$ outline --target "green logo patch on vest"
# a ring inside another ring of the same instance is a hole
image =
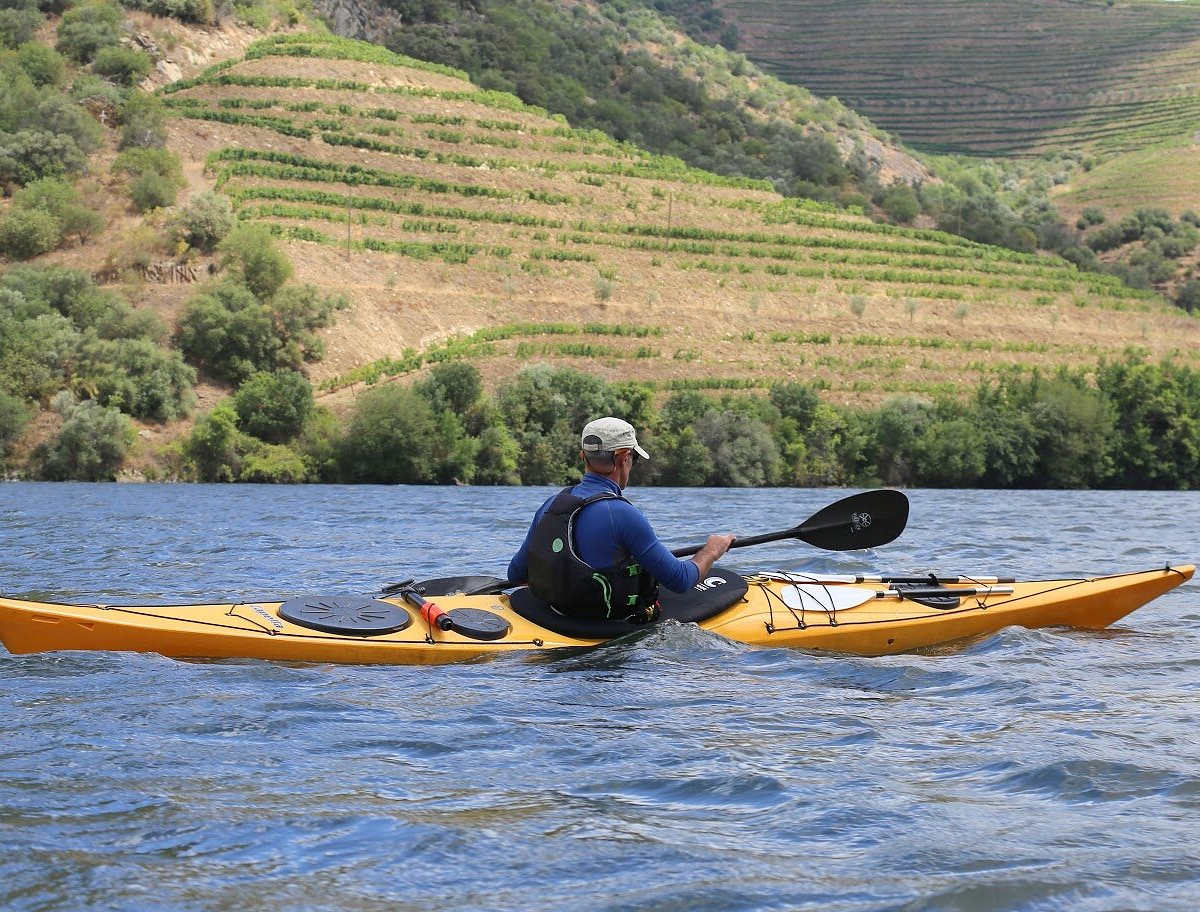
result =
[[[561,553],[565,545],[563,539],[559,538],[555,538],[553,541],[551,546],[554,553]]]

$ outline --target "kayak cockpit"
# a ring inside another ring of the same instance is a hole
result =
[[[699,623],[714,617],[745,598],[748,591],[748,581],[736,572],[713,568],[708,576],[683,594],[664,590],[660,595],[660,616],[654,623],[669,620],[685,623]],[[524,619],[561,635],[582,639],[611,639],[646,628],[647,624],[637,624],[625,621],[573,617],[562,614],[532,594],[526,586],[510,592],[509,600],[512,610]]]

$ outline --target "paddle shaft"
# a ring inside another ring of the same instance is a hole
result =
[[[745,537],[738,537],[731,543],[730,548],[744,547],[798,537],[799,526],[791,529]],[[698,545],[676,549],[671,552],[674,556],[681,557],[689,556],[697,553],[705,547],[705,545]]]
[[[851,550],[878,546],[894,540],[903,529],[908,517],[908,500],[901,492],[886,489],[860,493],[843,499],[822,509],[803,523],[790,529],[736,538],[730,547],[735,548],[794,538],[827,550]],[[706,545],[698,545],[672,550],[675,557],[686,557],[701,551]]]
[[[452,629],[454,622],[447,612],[439,607],[436,603],[426,600],[412,588],[405,588],[400,591],[401,597],[419,611],[420,615],[430,627],[436,627],[441,630],[446,631]]]

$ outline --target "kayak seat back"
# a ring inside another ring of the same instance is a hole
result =
[[[660,591],[660,616],[654,623],[666,620],[674,620],[681,623],[697,623],[708,619],[744,599],[748,591],[748,582],[738,573],[715,568],[694,587],[682,593],[675,593],[664,589]],[[521,587],[509,594],[511,609],[523,618],[562,635],[585,639],[606,639],[613,638],[645,628],[646,624],[564,615],[533,595],[527,587]]]

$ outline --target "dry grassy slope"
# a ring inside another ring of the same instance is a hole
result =
[[[1095,280],[1049,264],[1006,263],[999,252],[958,246],[932,235],[915,239],[882,234],[866,220],[842,214],[797,212],[810,224],[777,224],[763,217],[784,203],[776,194],[676,179],[608,174],[614,166],[646,168],[641,155],[595,139],[559,135],[562,125],[535,111],[498,109],[466,82],[422,70],[376,62],[271,56],[238,63],[225,76],[347,80],[370,87],[366,90],[202,84],[166,96],[177,106],[285,118],[294,125],[334,121],[337,135],[393,143],[403,151],[375,151],[282,134],[273,129],[180,117],[170,123],[170,143],[185,162],[192,190],[222,182],[226,192],[322,191],[400,208],[414,204],[467,214],[420,215],[356,209],[348,257],[343,204],[309,208],[303,215],[257,214],[266,223],[324,232],[332,243],[286,240],[298,279],[347,296],[353,304],[326,333],[327,358],[311,368],[314,381],[328,381],[376,359],[434,346],[481,329],[521,322],[622,324],[654,328],[649,337],[518,335],[475,360],[491,383],[534,359],[567,363],[612,379],[741,381],[764,385],[778,378],[821,380],[837,402],[868,402],[902,391],[927,394],[973,386],[980,376],[1007,365],[1085,364],[1137,344],[1159,357],[1195,358],[1196,322],[1156,303],[1091,292]],[[222,174],[228,161],[204,169],[206,155],[238,148],[292,154],[340,165],[356,164],[383,174],[442,181],[459,188],[485,188],[493,197],[249,175]],[[470,244],[477,249],[465,263],[360,249],[364,237],[386,242]],[[669,249],[636,249],[637,243],[665,243],[629,230],[667,227],[725,233],[708,248],[693,248],[677,236]],[[145,285],[142,302],[174,314],[190,290]],[[938,284],[936,277],[998,282],[1000,287]],[[591,344],[591,350],[563,353],[562,343]],[[764,243],[750,234],[784,236],[787,243]],[[312,113],[287,109],[304,103],[326,107]],[[541,227],[518,224],[513,218],[544,218]],[[387,120],[365,115],[378,107],[392,112]],[[246,198],[242,208],[272,204],[270,200]],[[1024,287],[1031,282],[1058,281],[1053,289]],[[896,254],[898,245],[932,252]],[[399,136],[367,132],[391,126]],[[848,256],[878,263],[834,262]]]

